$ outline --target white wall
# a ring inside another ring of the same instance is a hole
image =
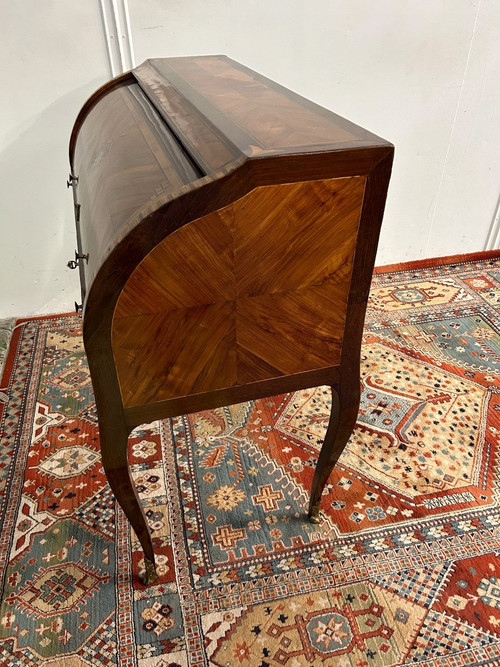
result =
[[[395,143],[396,156],[377,264],[481,250],[492,244],[498,229],[492,229],[500,188],[500,96],[496,93],[500,76],[499,15],[498,0],[349,0],[275,0],[129,0],[131,36],[112,35],[111,48],[118,38],[125,41],[137,64],[149,57],[223,52]],[[76,273],[64,268],[74,249],[71,197],[64,185],[67,172],[67,145],[73,121],[85,98],[108,77],[110,72],[99,0],[72,3],[62,0],[1,0],[0,51],[2,58],[2,103],[0,107],[0,261],[0,317],[69,310],[79,294]],[[116,0],[124,8],[125,0]]]
[[[0,194],[0,317],[69,311],[79,294],[77,271],[66,269],[66,264],[74,252],[74,224],[72,200],[65,184],[68,173],[68,143],[73,122],[84,100],[110,76],[98,1],[70,2],[63,0],[0,0]]]

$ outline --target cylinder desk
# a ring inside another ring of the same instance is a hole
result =
[[[325,384],[332,387],[332,413],[312,483],[309,510],[310,520],[318,523],[322,490],[353,429],[360,401],[360,348],[365,311],[393,157],[393,145],[224,56],[153,59],[104,85],[87,101],[76,120],[70,142],[70,185],[74,196],[77,248],[71,267],[80,269],[84,341],[96,400],[103,465],[112,490],[135,531],[144,550],[147,584],[156,580],[154,543],[128,468],[127,439],[133,427],[162,418]]]

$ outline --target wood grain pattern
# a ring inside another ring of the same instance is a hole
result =
[[[307,182],[257,188],[233,204],[182,227],[156,247],[136,269],[122,291],[116,307],[113,328],[113,348],[124,406],[128,408],[188,395],[335,365],[339,362],[354,251],[366,179],[358,177]]]
[[[352,432],[359,404],[359,361],[364,318],[393,157],[391,144],[224,56],[155,59],[106,84],[89,99],[78,116],[70,139],[70,163],[80,252],[90,254],[81,271],[84,302],[83,332],[98,414],[103,465],[112,489],[144,548],[147,583],[154,580],[154,546],[148,523],[127,467],[127,437],[135,426],[158,419],[325,384],[332,386],[332,413],[312,485],[309,515],[317,522],[323,486]]]
[[[311,284],[321,284],[332,281],[345,286],[346,272],[348,276],[357,233],[365,182],[364,177],[288,184],[274,188],[257,189],[238,202],[231,210],[238,221],[235,254],[238,296],[256,296],[260,294],[296,290]]]
[[[234,125],[235,142],[243,148],[242,138],[238,138],[235,128],[241,128],[250,140],[245,141],[252,147],[252,154],[256,155],[268,150],[305,146],[309,147],[351,141],[356,138],[354,134],[334,121],[332,117],[325,117],[309,106],[305,106],[274,86],[267,85],[256,77],[254,73],[235,66],[233,62],[228,59],[214,57],[200,57],[150,61],[150,65],[161,74],[171,77],[174,72],[200,96],[212,105],[211,115],[216,118],[217,111],[222,112],[225,119],[229,119]]]

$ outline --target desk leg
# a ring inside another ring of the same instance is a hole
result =
[[[105,424],[100,424],[100,437],[103,466],[108,480],[116,499],[124,511],[141,544],[144,552],[145,566],[144,584],[148,585],[153,584],[158,578],[156,571],[155,559],[151,535],[148,524],[133,481],[131,477],[127,459],[128,445],[128,433],[125,427],[116,427],[116,423],[111,429]]]
[[[341,455],[353,431],[357,418],[359,407],[359,393],[350,396],[349,405],[345,405],[341,399],[342,392],[336,387],[332,386],[332,405],[329,423],[322,448],[317,462],[312,485],[308,515],[311,523],[320,524],[320,507],[323,490],[330,475],[337,461]]]

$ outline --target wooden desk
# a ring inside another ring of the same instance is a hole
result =
[[[82,284],[83,334],[98,409],[102,459],[109,483],[144,548],[148,584],[155,580],[154,551],[149,529],[127,467],[127,444],[130,431],[140,423],[323,384],[332,386],[332,415],[314,477],[309,510],[310,520],[318,523],[322,490],[354,427],[359,405],[359,357],[365,311],[393,156],[392,145],[223,56],[153,59],[102,87],[86,103],[75,122],[70,145],[70,185],[73,190],[77,231],[77,260]]]

